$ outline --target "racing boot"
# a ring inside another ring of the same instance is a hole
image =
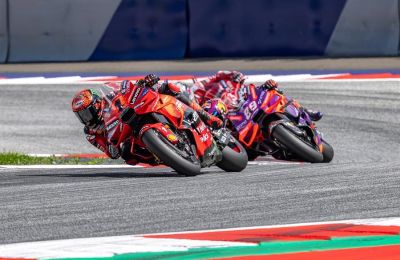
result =
[[[304,109],[304,110],[309,116],[312,121],[319,121],[323,116],[322,112],[318,111],[311,110],[307,109]]]

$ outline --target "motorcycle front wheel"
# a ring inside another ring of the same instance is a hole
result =
[[[308,162],[315,163],[319,163],[323,162],[324,158],[323,154],[318,151],[309,143],[307,143],[282,125],[277,125],[274,129],[272,133],[272,137],[285,146],[289,150],[295,154],[301,159]]]
[[[149,129],[143,134],[142,139],[148,150],[158,157],[163,163],[177,171],[180,174],[187,176],[194,176],[200,174],[201,169],[200,162],[192,160],[188,157],[194,157],[189,154],[182,154],[185,152],[179,150],[155,129]]]
[[[323,161],[324,163],[328,163],[331,162],[334,156],[334,151],[332,146],[324,140],[322,140],[323,148],[324,148],[323,153]]]

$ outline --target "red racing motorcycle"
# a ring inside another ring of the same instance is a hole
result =
[[[216,165],[223,170],[237,172],[242,171],[247,165],[248,160],[246,151],[237,139],[233,137],[228,129],[224,128],[217,130],[210,129],[200,119],[196,112],[172,96],[161,94],[147,87],[130,84],[126,84],[121,87],[115,83],[109,83],[101,89],[104,98],[108,104],[103,114],[109,139],[113,145],[122,149],[122,155],[134,154],[136,158],[140,158],[140,162],[149,163],[153,165],[164,164],[174,169],[181,175],[192,176],[199,174],[202,168]]]

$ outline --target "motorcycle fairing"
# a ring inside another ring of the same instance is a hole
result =
[[[321,153],[323,148],[320,133],[315,129],[315,125],[297,102],[293,100],[289,100],[287,97],[275,90],[266,90],[259,88],[257,88],[253,85],[249,85],[248,90],[249,94],[246,100],[237,111],[229,112],[227,116],[238,133],[238,140],[248,148],[252,146],[256,142],[263,142],[265,138],[269,138],[275,126],[279,124],[282,124],[292,132],[300,136],[303,136],[305,131],[311,135]],[[260,123],[262,126],[265,118],[273,114],[277,117],[277,118],[270,122],[267,131],[260,131]],[[262,132],[263,132],[267,135],[263,136]],[[263,111],[262,115],[259,111]]]
[[[212,150],[211,146],[214,146],[212,134],[206,125],[199,118],[198,114],[186,105],[172,96],[160,94],[150,89],[146,88],[141,89],[137,88],[130,97],[131,102],[130,106],[133,106],[136,115],[152,114],[157,120],[157,116],[161,116],[165,118],[163,121],[168,122],[174,126],[177,129],[189,131],[196,145],[196,151],[197,155],[202,161],[206,159],[208,153],[207,150]],[[164,131],[164,129],[160,129],[161,125],[165,126],[165,123],[160,125],[161,124],[148,124],[144,125],[139,134],[139,140],[144,132],[151,128],[157,128],[163,136],[169,140],[168,137],[173,132]]]

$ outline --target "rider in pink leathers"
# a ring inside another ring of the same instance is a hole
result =
[[[245,88],[241,88],[245,80],[245,76],[241,72],[235,71],[218,71],[215,75],[194,84],[193,89],[194,94],[199,104],[202,104],[210,99],[219,98],[223,101],[229,109],[236,109],[240,106],[241,102],[245,100],[247,93],[245,93]],[[304,111],[308,113],[310,117],[313,121],[319,121],[322,117],[322,113],[318,111],[314,111],[304,108]],[[278,85],[273,79],[268,80],[259,87],[266,89],[278,89]]]

